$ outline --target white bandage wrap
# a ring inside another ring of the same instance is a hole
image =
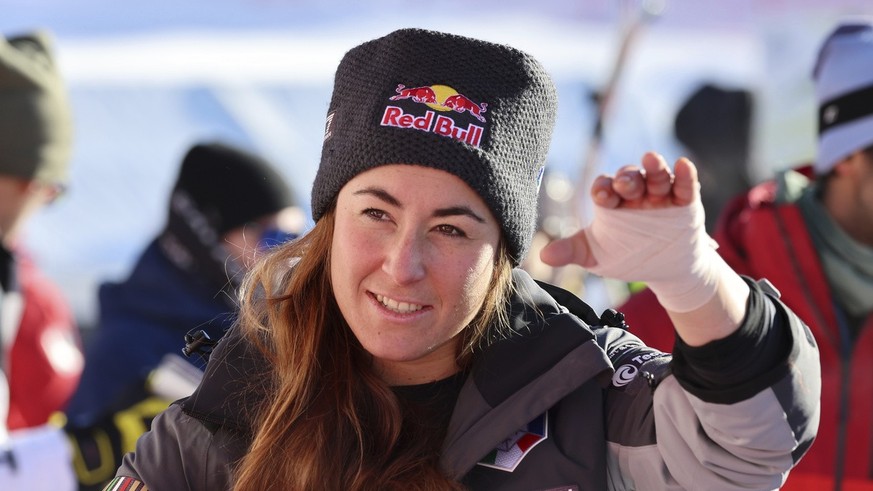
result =
[[[730,268],[717,253],[715,241],[706,234],[704,226],[704,209],[698,201],[689,206],[648,209],[612,209],[596,206],[592,223],[585,231],[596,265],[587,269],[596,275],[628,281],[644,281],[667,310],[680,313],[694,310],[702,306],[715,295],[722,274]]]

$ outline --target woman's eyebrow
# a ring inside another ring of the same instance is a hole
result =
[[[469,217],[480,223],[485,223],[485,219],[478,215],[470,208],[466,206],[453,206],[455,207],[442,208],[435,210],[433,214],[434,217],[464,216]]]
[[[399,200],[398,200],[386,190],[378,187],[372,187],[372,186],[354,192],[353,195],[371,195],[385,202],[394,206],[402,208],[403,207]]]
[[[485,219],[475,212],[468,206],[461,205],[436,209],[431,216],[437,217],[466,216],[480,223],[485,223]],[[371,195],[391,205],[403,209],[402,203],[385,189],[373,186],[370,186],[354,192],[353,195]]]

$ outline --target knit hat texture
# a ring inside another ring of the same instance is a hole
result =
[[[185,156],[173,191],[174,195],[184,192],[213,229],[220,235],[245,224],[297,204],[295,197],[283,177],[264,159],[250,152],[223,143],[215,142],[194,145]]]
[[[68,167],[72,145],[72,115],[65,86],[55,63],[53,53],[53,39],[47,31],[38,31],[6,39],[0,36],[0,174],[63,184],[68,181]]]
[[[402,29],[352,48],[343,58],[336,71],[333,94],[329,108],[320,165],[312,189],[312,213],[316,222],[332,204],[342,187],[359,173],[386,164],[411,164],[443,170],[458,176],[477,192],[500,222],[514,264],[519,264],[528,250],[536,225],[538,188],[543,173],[557,109],[557,95],[553,82],[540,63],[526,53],[510,47],[451,34],[418,29]]]
[[[873,145],[873,25],[868,18],[842,22],[826,39],[821,47],[813,73],[816,95],[819,108],[819,142],[818,155],[814,168],[818,175],[826,174],[841,160],[857,151]]]

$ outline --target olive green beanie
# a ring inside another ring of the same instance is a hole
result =
[[[27,34],[6,38],[0,37],[0,174],[61,184],[66,184],[68,177],[68,166],[72,143],[72,116],[65,85],[58,72],[53,55],[53,40],[49,33],[41,30]]]

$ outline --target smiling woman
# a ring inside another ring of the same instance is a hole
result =
[[[274,249],[245,277],[238,323],[215,348],[202,383],[191,396],[159,415],[116,474],[126,484],[143,484],[152,489],[253,490],[638,489],[776,489],[813,440],[818,408],[817,352],[802,323],[769,291],[731,271],[713,250],[704,231],[696,167],[683,158],[671,169],[658,154],[646,153],[640,164],[597,179],[590,190],[597,206],[592,225],[543,249],[542,259],[552,265],[575,263],[600,274],[647,281],[669,311],[680,339],[672,356],[648,347],[624,329],[616,312],[601,317],[571,293],[535,280],[518,268],[530,247],[537,217],[537,197],[556,112],[556,90],[538,61],[515,48],[437,32],[404,28],[349,50],[337,69],[320,164],[312,190],[313,229],[301,238]]]
[[[440,380],[458,371],[457,360],[460,334],[480,310],[488,292],[499,286],[492,284],[501,228],[483,200],[459,178],[445,171],[410,165],[389,165],[371,169],[354,178],[339,192],[330,266],[333,291],[342,315],[365,350],[373,355],[375,367],[381,378],[392,385],[410,385]]]

